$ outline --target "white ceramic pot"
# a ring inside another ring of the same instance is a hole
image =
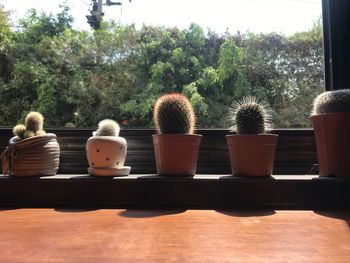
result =
[[[128,166],[124,166],[126,156],[127,152],[127,144],[126,140],[122,137],[110,136],[94,136],[89,138],[86,144],[86,152],[89,165],[89,169],[88,170],[90,174],[100,176],[120,176],[129,174],[131,168]]]

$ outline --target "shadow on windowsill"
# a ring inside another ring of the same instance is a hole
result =
[[[314,210],[313,212],[318,215],[327,217],[337,219],[344,220],[350,228],[350,211],[345,209],[343,210]]]
[[[76,207],[78,208],[71,207],[73,208],[55,208],[53,209],[57,212],[66,213],[78,213],[89,212],[99,210],[99,208],[82,208]]]
[[[186,209],[126,209],[128,210],[124,210],[118,213],[120,216],[130,218],[148,218],[164,216],[169,215],[179,214],[183,213],[187,211]]]
[[[263,210],[259,209],[235,209],[237,210],[231,209],[224,209],[222,210],[214,210],[217,212],[226,215],[236,217],[247,217],[270,216],[275,214],[276,213],[274,210],[270,210],[264,209]]]
[[[15,210],[22,209],[18,207],[0,207],[0,213],[2,211]]]

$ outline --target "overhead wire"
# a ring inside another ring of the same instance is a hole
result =
[[[79,0],[84,4],[90,6],[90,4],[85,2],[84,0]]]
[[[300,8],[314,9],[313,10],[321,9],[321,2],[320,0],[318,5],[316,2],[305,1],[303,0],[297,1],[299,0],[288,0],[282,1],[264,0],[246,0],[243,2],[252,2],[258,4],[268,5],[285,7]]]

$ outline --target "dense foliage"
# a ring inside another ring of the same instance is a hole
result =
[[[115,119],[124,126],[133,127],[152,127],[152,108],[157,97],[161,94],[169,92],[177,92],[185,94],[191,101],[198,117],[198,127],[208,128],[215,127],[228,127],[227,113],[232,102],[248,95],[252,95],[269,103],[274,110],[274,119],[277,127],[302,127],[309,126],[308,116],[312,106],[312,99],[324,90],[323,77],[322,27],[318,21],[308,32],[300,32],[288,37],[278,33],[239,33],[232,35],[228,33],[221,35],[209,30],[206,34],[200,26],[193,24],[187,29],[157,27],[144,25],[140,30],[131,25],[123,25],[112,22],[104,22],[100,29],[92,32],[78,31],[72,28],[73,20],[66,6],[62,6],[61,12],[56,15],[38,13],[34,10],[30,10],[25,18],[19,22],[19,29],[10,28],[8,14],[0,6],[0,126],[14,125],[31,110],[43,112],[48,126],[94,126],[103,118]]]

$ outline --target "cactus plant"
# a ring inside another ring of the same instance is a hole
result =
[[[235,131],[239,134],[264,134],[266,130],[271,129],[272,125],[271,111],[266,103],[259,102],[256,98],[252,97],[246,97],[239,101],[232,104],[231,109],[229,113],[229,117],[232,123],[231,130]]]
[[[315,98],[310,118],[314,130],[317,152],[318,166],[319,176],[349,177],[350,173],[349,165],[350,159],[350,141],[349,137],[350,131],[350,90],[337,90],[324,92]]]
[[[97,131],[95,133],[94,131],[94,136],[119,136],[120,128],[117,122],[114,121],[109,119],[106,119],[99,122]]]
[[[97,130],[93,132],[93,136],[88,139],[86,145],[86,152],[89,165],[88,171],[91,175],[100,176],[118,176],[127,175],[130,173],[131,167],[129,166],[124,166],[125,160],[127,153],[127,143],[125,138],[119,136],[120,130],[118,123],[113,120],[106,119],[99,122]]]
[[[231,128],[232,130],[237,132],[237,134],[226,136],[228,145],[232,174],[242,176],[270,176],[273,171],[274,158],[278,135],[265,132],[272,128],[271,111],[267,105],[267,104],[259,101],[253,97],[246,97],[232,104],[229,116],[233,124]]]
[[[346,89],[344,90],[340,90],[328,91],[321,94],[314,100],[312,115],[325,114],[323,113],[345,112],[350,112],[350,89]]]
[[[37,112],[31,112],[26,116],[25,121],[25,126],[21,124],[16,125],[13,129],[13,133],[15,137],[15,141],[19,141],[28,138],[40,135],[43,135],[47,133],[43,130],[43,128],[44,118],[41,113]]]
[[[155,104],[154,109],[153,119],[157,132],[161,134],[192,134],[195,129],[195,116],[194,111],[190,102],[184,95],[177,93],[173,93],[171,94],[166,94],[158,98]]]
[[[184,95],[177,93],[171,93],[159,97],[154,106],[153,118],[154,124],[158,133],[153,135],[153,141],[155,152],[155,156],[157,171],[158,175],[179,176],[192,176],[195,174],[199,147],[202,135],[194,134],[193,133],[195,129],[195,116],[194,111],[190,102]]]

